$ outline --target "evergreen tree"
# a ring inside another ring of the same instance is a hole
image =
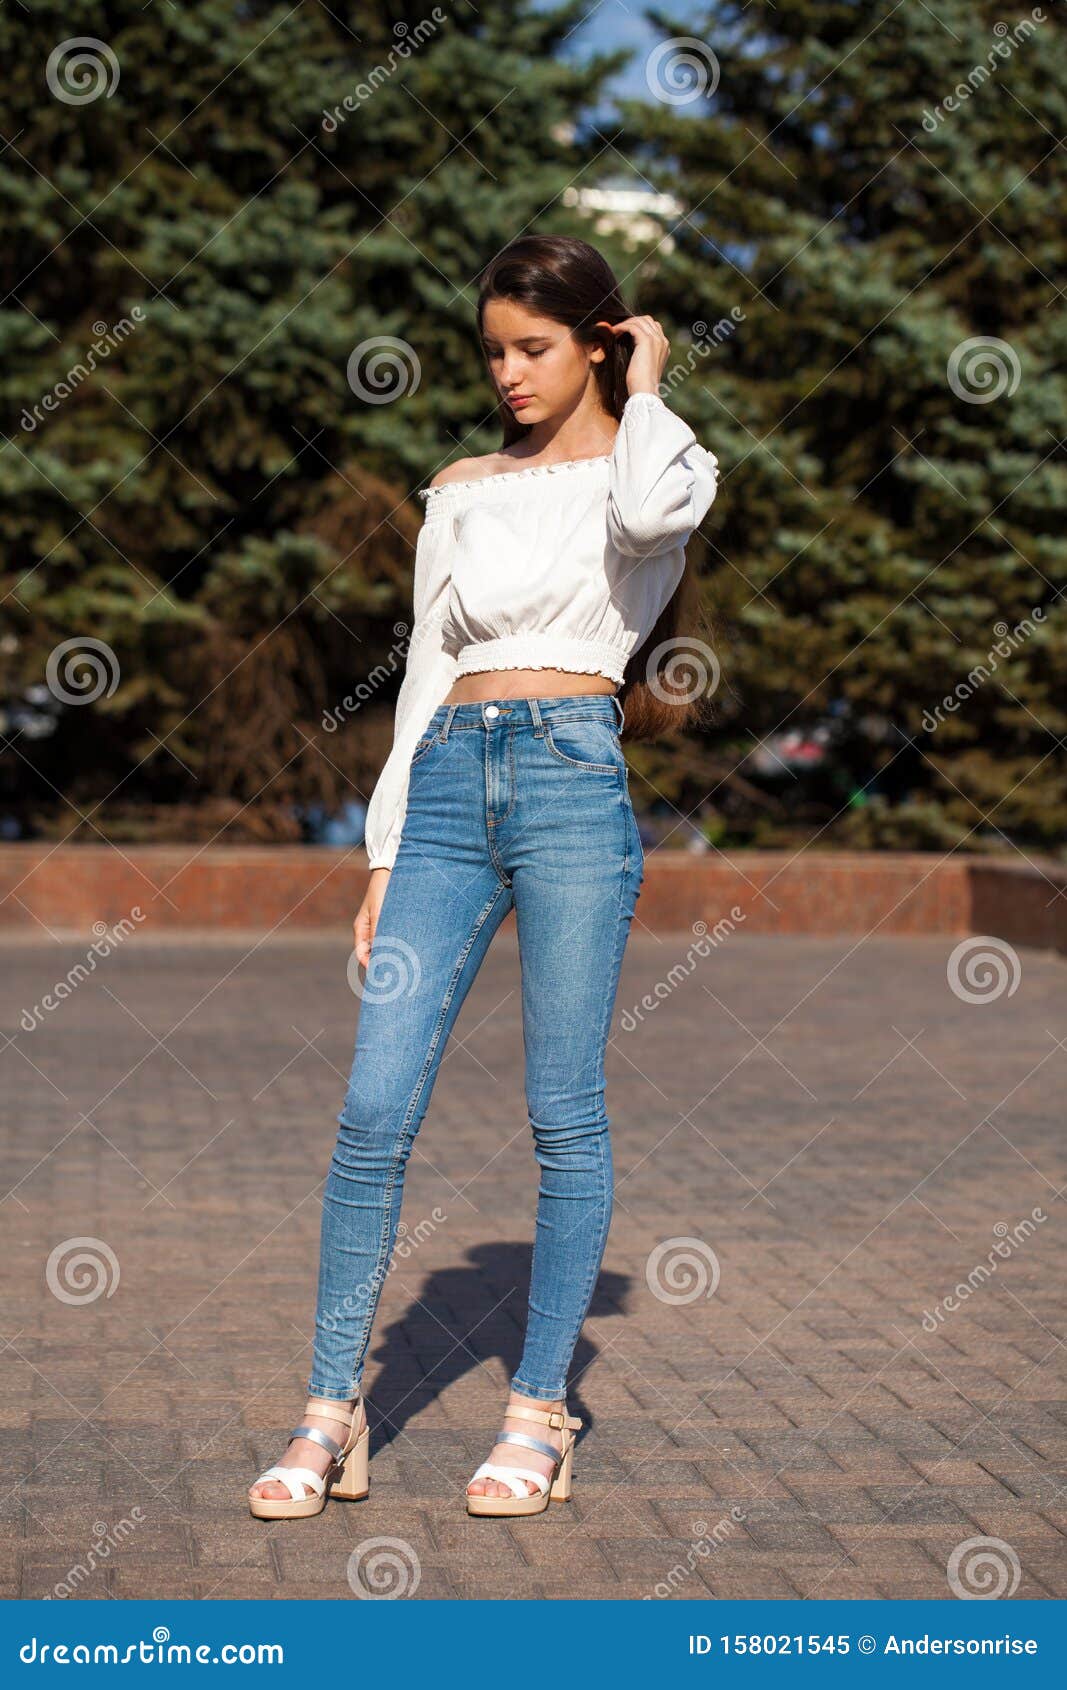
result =
[[[644,309],[668,311],[695,348],[675,401],[723,461],[723,488],[704,528],[709,542],[708,602],[723,631],[718,767],[731,772],[748,742],[832,712],[843,784],[781,778],[767,787],[786,796],[780,816],[726,782],[715,796],[735,837],[907,846],[1062,847],[1067,827],[1063,588],[1067,582],[1065,402],[1063,143],[1067,113],[1067,40],[1062,9],[1048,4],[1007,25],[990,1],[750,0],[709,5],[701,24],[657,15],[664,42],[648,67],[656,99],[627,103],[625,149],[652,183],[674,189],[686,206]],[[708,331],[734,308],[744,319],[715,345]],[[740,776],[774,762],[766,757],[740,762]],[[689,787],[691,804],[712,783]]]
[[[0,565],[5,603],[0,682],[6,697],[41,679],[60,642],[105,641],[118,667],[105,655],[99,686],[72,652],[59,671],[66,691],[100,691],[91,706],[68,706],[50,742],[12,734],[4,778],[17,781],[26,823],[72,831],[59,791],[83,808],[107,799],[94,827],[127,838],[144,832],[269,837],[292,830],[291,803],[369,793],[388,746],[410,607],[412,546],[422,516],[410,494],[459,448],[485,452],[499,443],[472,323],[473,278],[492,253],[554,206],[603,143],[575,140],[568,122],[626,55],[603,55],[583,67],[563,62],[561,45],[583,15],[579,0],[548,10],[509,0],[489,9],[211,0],[145,10],[141,0],[40,2],[0,12],[7,148],[0,159],[0,202],[5,229],[0,335],[5,444],[0,449]],[[324,733],[323,715],[370,676],[351,732]],[[557,227],[580,228],[573,214],[558,212]]]

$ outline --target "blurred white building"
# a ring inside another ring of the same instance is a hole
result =
[[[683,214],[684,206],[674,195],[627,184],[605,184],[599,187],[569,186],[562,195],[562,203],[589,216],[598,235],[618,237],[627,249],[636,249],[655,244],[665,253],[673,250],[675,243],[668,229]]]

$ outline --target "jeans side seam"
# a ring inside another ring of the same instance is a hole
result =
[[[371,1277],[371,1292],[367,1302],[367,1315],[357,1346],[356,1354],[362,1356],[368,1342],[376,1313],[377,1296],[384,1278],[390,1252],[390,1234],[392,1230],[392,1201],[403,1149],[427,1079],[447,1013],[464,966],[480,930],[505,887],[498,886],[477,917],[457,961],[447,987],[429,1043],[426,1057],[400,1129],[397,1134],[383,1192],[382,1224],[379,1247],[379,1256]]]
[[[605,1176],[606,1158],[602,1156],[599,1160],[601,1182],[600,1209],[604,1216],[601,1245],[596,1263],[591,1268],[583,1295],[584,1311],[575,1327],[569,1347],[566,1368],[559,1392],[553,1386],[550,1394],[565,1397],[567,1386],[566,1376],[595,1289],[610,1228],[611,1213],[608,1209],[608,1188]],[[623,865],[621,872],[616,917],[616,948],[613,975],[617,982],[626,940],[626,931],[622,921],[623,905],[630,869],[630,833],[627,825]],[[605,992],[605,1008],[598,1032],[598,1048],[602,1053],[606,1047],[614,1001]],[[532,1390],[516,1376],[511,1380],[512,1388],[532,1394],[538,1394],[540,1387]],[[610,1123],[606,1118],[602,1130],[608,1134],[608,1155],[611,1155],[610,1138]],[[611,1196],[613,1208],[613,1185]]]
[[[584,1309],[571,1340],[567,1366],[567,1372],[597,1283],[610,1226],[611,1214],[608,1208],[609,1194],[605,1175],[607,1159],[602,1155],[598,1160],[601,1181],[600,1210],[603,1216],[601,1246],[594,1264],[590,1254],[590,1271],[583,1297]],[[616,948],[614,958],[613,977],[617,980],[625,944],[625,930],[622,920],[623,903],[629,874],[629,832],[627,828],[627,843],[620,880],[616,919]],[[604,1012],[598,1033],[600,1061],[604,1061],[613,1005],[613,996],[605,992]],[[610,1124],[605,1106],[605,1119],[602,1130],[608,1137],[608,1155],[611,1155],[610,1136]],[[563,1382],[564,1393],[566,1389],[566,1373]],[[613,1189],[611,1195],[613,1207]]]

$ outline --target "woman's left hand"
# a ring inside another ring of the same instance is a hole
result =
[[[602,322],[598,325],[609,329],[613,334],[626,333],[632,337],[634,345],[627,369],[627,387],[630,394],[641,392],[658,394],[660,380],[669,352],[669,342],[659,322],[648,315],[635,315],[614,323]]]

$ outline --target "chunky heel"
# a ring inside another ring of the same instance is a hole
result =
[[[572,1457],[576,1433],[583,1426],[580,1418],[567,1414],[565,1403],[563,1410],[539,1410],[525,1405],[507,1407],[507,1417],[517,1417],[539,1422],[562,1432],[562,1449],[558,1451],[546,1441],[520,1433],[501,1431],[497,1441],[517,1444],[550,1456],[556,1462],[553,1473],[547,1476],[535,1469],[485,1462],[477,1469],[471,1481],[485,1477],[505,1483],[513,1494],[509,1497],[466,1493],[467,1512],[472,1515],[502,1517],[538,1514],[546,1510],[550,1501],[569,1501],[571,1496]],[[536,1491],[528,1492],[524,1480],[535,1485]]]
[[[276,1465],[265,1471],[255,1483],[265,1480],[278,1480],[289,1492],[289,1499],[249,1496],[250,1511],[256,1517],[269,1520],[308,1517],[321,1513],[331,1493],[347,1500],[360,1500],[369,1494],[369,1431],[361,1392],[349,1408],[341,1403],[313,1397],[307,1399],[305,1414],[334,1419],[349,1427],[348,1435],[343,1446],[319,1428],[301,1424],[290,1433],[289,1443],[301,1436],[324,1447],[334,1459],[325,1474],[319,1475],[311,1468]]]
[[[340,1475],[332,1486],[331,1495],[343,1500],[363,1500],[369,1493],[369,1427],[365,1426],[340,1467]]]
[[[549,1500],[553,1502],[562,1501],[569,1501],[571,1497],[571,1474],[573,1446],[573,1441],[567,1446],[558,1472],[551,1485],[549,1496]]]

